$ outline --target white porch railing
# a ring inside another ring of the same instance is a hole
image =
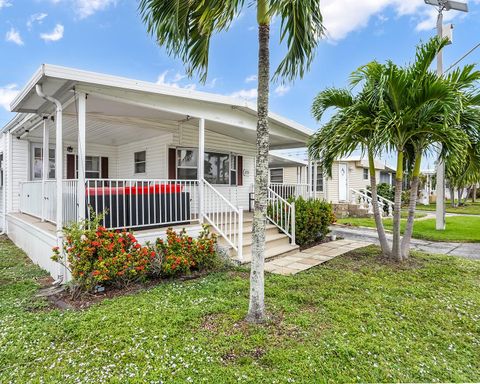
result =
[[[243,260],[243,212],[242,208],[237,208],[229,201],[217,190],[205,180],[201,181],[203,192],[203,208],[204,212],[203,216],[208,223],[219,232],[219,233],[236,252],[239,260]]]
[[[309,196],[309,189],[308,191],[309,185],[307,184],[294,184],[274,183],[270,183],[269,186],[272,190],[280,196],[285,199],[292,197],[302,197],[306,200]]]
[[[139,179],[88,179],[86,183],[86,217],[91,218],[92,211],[98,214],[105,213],[103,223],[106,228],[111,229],[150,227],[161,225],[180,224],[198,220],[197,204],[198,186],[198,180]]]
[[[268,203],[267,214],[268,219],[291,239],[291,243],[295,245],[295,202],[290,203],[276,192],[272,188],[268,187],[267,192],[267,199]]]
[[[44,187],[44,193],[42,196],[43,185],[43,181],[20,182],[20,212],[34,216],[53,223],[56,222],[56,180],[46,180]],[[66,224],[77,220],[77,180],[63,180],[63,203],[64,207],[63,214],[63,222]]]
[[[360,207],[368,209],[368,214],[373,214],[373,199],[371,196],[371,192],[365,189],[358,190],[351,188],[351,199],[352,203],[356,204],[360,204]],[[394,203],[391,201],[382,197],[383,196],[377,196],[378,205],[383,216],[393,217],[393,213]]]

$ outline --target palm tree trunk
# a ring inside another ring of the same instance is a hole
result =
[[[376,174],[374,162],[374,158],[373,154],[369,149],[368,153],[371,191],[374,216],[376,226],[379,240],[383,256],[389,256],[391,252],[385,233],[382,217],[379,206],[378,201],[377,189]]]
[[[415,212],[417,201],[419,182],[421,159],[421,153],[417,153],[415,157],[414,170],[413,168],[410,196],[409,206],[408,211],[408,216],[405,230],[404,235],[402,239],[401,246],[401,250],[402,258],[405,259],[409,257],[410,244],[413,232]]]
[[[464,189],[459,187],[457,190],[457,196],[458,206],[461,206],[462,204],[462,197]]]
[[[255,194],[254,213],[252,235],[252,256],[250,278],[250,293],[249,308],[246,321],[258,323],[266,320],[264,297],[264,267],[265,245],[265,235],[267,208],[268,168],[269,138],[268,116],[269,102],[269,87],[270,73],[269,50],[269,36],[270,30],[268,18],[268,4],[266,0],[258,1],[257,15],[259,26],[258,86],[257,111],[257,139],[256,144],[257,148],[256,163]]]
[[[403,159],[404,155],[402,151],[399,151],[397,157],[397,165],[395,187],[394,209],[393,226],[393,236],[392,253],[392,257],[398,261],[402,261],[402,257],[400,244],[401,238],[400,234],[401,214],[401,198],[402,194],[403,174]]]
[[[450,191],[451,207],[454,208],[455,206],[455,189],[452,185],[452,187],[450,187]]]
[[[472,203],[475,203],[476,201],[477,186],[476,182],[473,186],[472,201]]]

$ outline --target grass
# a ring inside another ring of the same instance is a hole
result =
[[[446,217],[446,230],[438,232],[435,228],[435,219],[427,219],[416,221],[414,227],[413,238],[435,241],[456,242],[480,242],[480,217],[457,216]],[[375,228],[375,223],[373,218],[347,218],[336,221],[340,224]],[[384,219],[384,225],[386,229],[392,230],[392,218]],[[402,220],[401,225],[401,231],[404,231],[406,220]]]
[[[464,206],[455,207],[451,207],[450,203],[448,200],[446,203],[446,212],[450,213],[467,214],[471,214],[480,215],[480,202],[473,203],[470,201]],[[424,211],[436,211],[436,204],[432,204],[426,205],[417,204],[416,209]]]
[[[33,383],[83,383],[236,382],[263,383],[315,382],[480,382],[480,263],[451,257],[415,254],[408,264],[398,265],[378,259],[378,248],[370,247],[342,256],[296,276],[266,275],[266,301],[272,320],[263,326],[248,325],[243,320],[248,304],[248,273],[242,270],[229,271],[186,282],[169,282],[140,293],[108,300],[81,311],[49,310],[33,296],[45,274],[27,261],[23,253],[4,240],[0,244],[0,382]]]

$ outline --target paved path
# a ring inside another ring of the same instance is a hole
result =
[[[274,259],[265,263],[265,270],[269,272],[284,275],[292,275],[302,271],[306,270],[323,263],[335,257],[351,251],[355,249],[364,247],[373,243],[367,241],[349,240],[343,239],[324,243],[293,254]]]
[[[463,243],[441,242],[435,242],[424,240],[412,239],[411,245],[413,249],[428,253],[443,254],[480,260],[480,243]],[[378,244],[378,238],[376,229],[352,227],[340,226],[332,226],[331,229],[334,234],[345,239],[367,241]],[[387,238],[390,242],[392,239],[392,235],[387,233]]]

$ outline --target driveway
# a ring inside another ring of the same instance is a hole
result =
[[[463,243],[441,242],[436,242],[424,240],[412,239],[411,243],[412,249],[428,253],[451,255],[466,258],[480,260],[480,243]],[[331,228],[331,232],[339,237],[351,240],[370,241],[379,244],[376,229],[352,227],[334,225]],[[392,239],[392,235],[387,232],[387,238],[391,243]]]

